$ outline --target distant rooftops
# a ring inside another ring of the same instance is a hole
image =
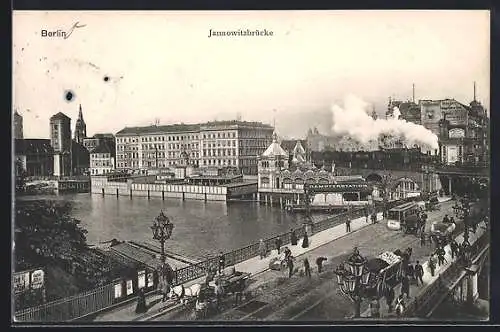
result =
[[[93,154],[98,153],[108,153],[114,156],[115,152],[115,145],[113,144],[109,144],[105,142],[103,142],[100,144],[90,152]]]
[[[203,130],[207,130],[211,129],[215,127],[223,126],[235,126],[254,127],[267,128],[271,130],[274,128],[269,125],[258,122],[252,122],[232,120],[233,121],[216,121],[208,122],[200,124],[183,124],[185,123],[177,124],[166,125],[156,126],[156,125],[137,127],[126,127],[116,133],[116,136],[131,135],[149,134],[153,134],[184,132],[197,132]]]
[[[50,139],[15,139],[15,155],[38,154],[52,154],[54,151],[51,145]]]

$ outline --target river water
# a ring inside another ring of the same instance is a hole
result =
[[[169,251],[197,259],[201,259],[217,253],[221,250],[228,251],[256,242],[261,238],[265,238],[288,231],[292,227],[300,226],[304,220],[304,215],[282,211],[277,207],[271,207],[251,202],[237,202],[233,203],[215,202],[207,202],[191,200],[167,199],[163,200],[155,198],[150,199],[139,197],[130,198],[125,196],[120,197],[85,194],[65,194],[61,195],[41,195],[20,197],[17,199],[30,200],[40,199],[53,200],[63,200],[71,202],[73,207],[72,212],[73,216],[82,221],[81,225],[88,231],[87,236],[87,244],[95,244],[112,239],[143,241],[157,244],[152,238],[151,226],[154,218],[159,214],[162,209],[175,225],[171,238],[166,243],[165,247]],[[325,215],[314,215],[313,220],[320,220]]]

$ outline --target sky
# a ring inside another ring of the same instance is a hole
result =
[[[81,103],[89,137],[96,133],[115,133],[125,127],[151,125],[157,118],[160,124],[189,123],[240,118],[244,120],[275,124],[281,137],[304,137],[308,128],[315,126],[322,132],[328,132],[332,126],[332,106],[352,94],[373,105],[378,113],[384,114],[389,97],[406,100],[412,98],[412,84],[415,84],[416,100],[454,98],[467,105],[473,98],[473,81],[477,86],[477,99],[489,109],[490,20],[488,11],[279,11],[219,12],[111,12],[70,11],[46,12],[13,11],[13,109],[23,115],[25,138],[49,138],[49,117],[60,111],[71,117],[73,130]],[[222,31],[266,29],[273,32],[273,36],[241,36],[209,37],[209,30]],[[74,29],[69,37],[42,37],[42,30],[69,32],[76,22],[80,27]],[[67,91],[72,91],[73,97],[69,102],[66,98]]]

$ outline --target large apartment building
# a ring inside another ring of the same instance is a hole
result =
[[[204,167],[224,167],[231,166],[240,168],[244,174],[257,174],[257,158],[266,148],[272,140],[273,127],[258,122],[236,121],[216,121],[200,124],[177,124],[161,126],[127,127],[116,133],[116,169],[121,170],[139,170],[143,171],[189,165]]]

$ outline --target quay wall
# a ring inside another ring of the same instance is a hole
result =
[[[187,199],[211,201],[227,201],[228,196],[228,188],[223,186],[206,186],[183,184],[169,184],[147,183],[135,183],[130,179],[121,182],[109,181],[106,177],[96,176],[91,179],[91,192],[95,194],[136,197],[161,198],[163,199],[168,198]]]

